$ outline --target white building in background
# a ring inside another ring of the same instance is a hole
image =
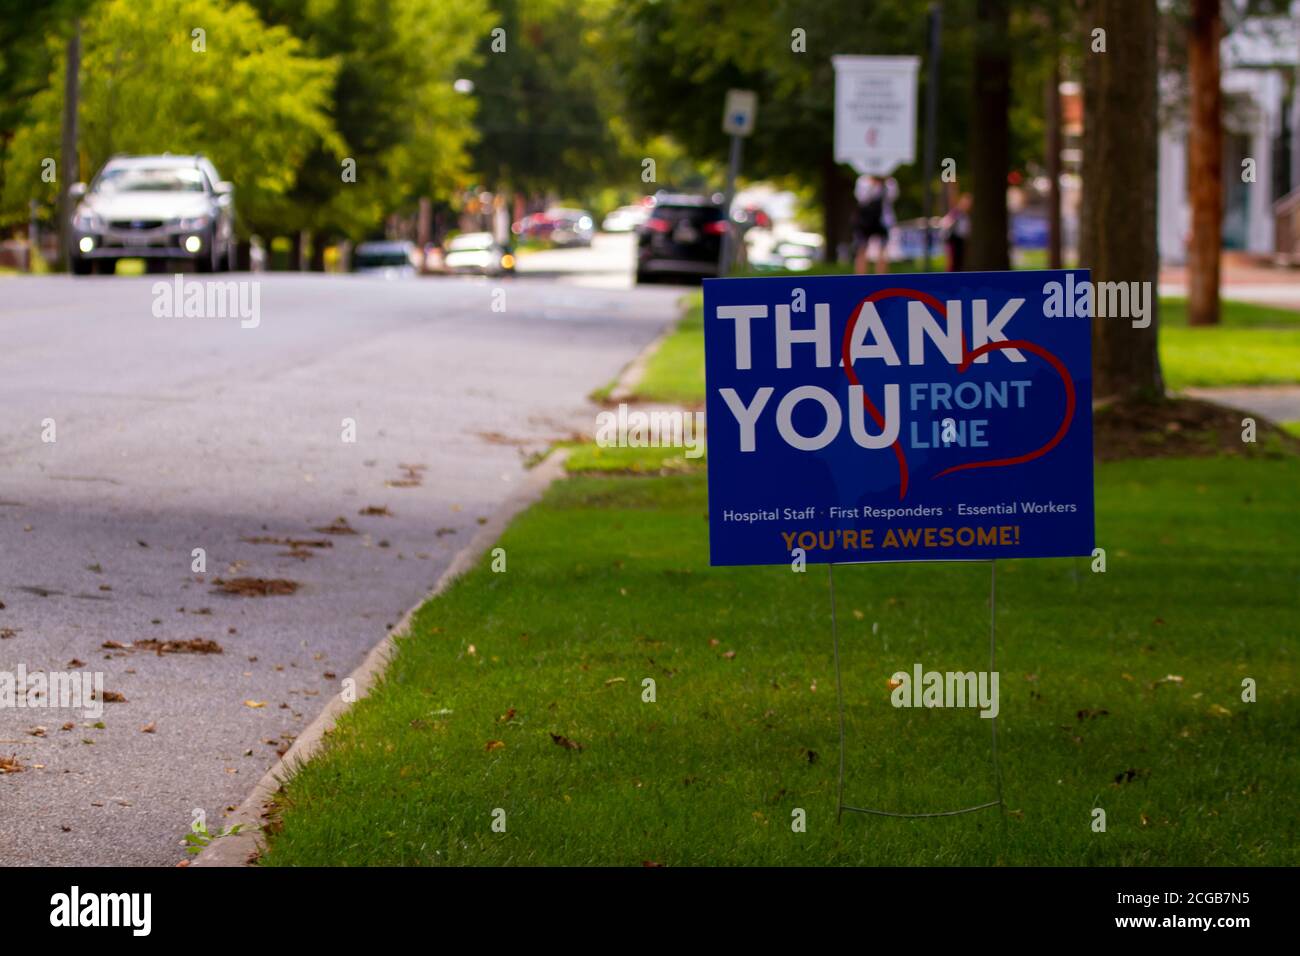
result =
[[[1242,21],[1221,42],[1221,83],[1224,101],[1224,199],[1223,248],[1270,256],[1276,252],[1274,203],[1300,187],[1300,0],[1296,0],[1289,17],[1255,18]],[[1191,216],[1187,192],[1187,129],[1185,116],[1166,122],[1161,132],[1159,151],[1158,238],[1161,261],[1173,264],[1184,264]],[[1242,181],[1243,161],[1254,160],[1254,183]]]

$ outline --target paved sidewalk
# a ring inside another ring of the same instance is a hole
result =
[[[1221,299],[1248,302],[1285,308],[1300,308],[1300,269],[1286,269],[1236,261],[1226,256],[1222,266]],[[1187,294],[1187,269],[1181,266],[1166,266],[1161,268],[1159,276],[1159,294],[1163,297],[1185,298]]]
[[[1186,395],[1250,412],[1277,422],[1300,421],[1300,385],[1276,386],[1195,388],[1182,390]]]

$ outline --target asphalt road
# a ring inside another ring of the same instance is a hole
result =
[[[101,671],[105,688],[126,700],[105,702],[100,722],[63,708],[0,708],[0,771],[11,756],[22,770],[0,774],[0,864],[171,865],[186,857],[180,844],[198,808],[215,829],[376,642],[432,586],[453,555],[523,475],[525,455],[595,423],[588,392],[608,381],[673,318],[679,288],[615,289],[604,265],[590,288],[541,261],[534,268],[551,278],[406,280],[276,274],[232,277],[260,282],[260,324],[243,329],[238,318],[155,318],[153,278],[0,278],[0,672]],[[300,585],[292,595],[245,597],[217,592],[214,578],[284,578]],[[221,654],[167,653],[103,645],[197,639],[218,642]],[[195,548],[206,550],[206,573],[191,570]],[[343,441],[343,418],[356,420],[356,442]],[[321,532],[341,517],[356,534]],[[325,542],[329,547],[255,540]]]

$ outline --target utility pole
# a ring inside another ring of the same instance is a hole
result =
[[[1045,117],[1046,125],[1046,169],[1049,182],[1048,191],[1048,269],[1062,269],[1063,251],[1060,182],[1061,177],[1062,125],[1060,94],[1061,75],[1059,41],[1059,16],[1057,8],[1053,7],[1050,15],[1049,30],[1051,37],[1051,69],[1047,80]]]
[[[926,97],[926,118],[925,123],[923,216],[925,224],[924,257],[923,271],[930,272],[933,240],[931,222],[933,214],[933,182],[937,157],[937,116],[941,38],[941,5],[936,1],[929,6],[929,32],[928,71]]]
[[[743,138],[739,135],[733,134],[731,138],[729,160],[723,209],[725,228],[722,237],[719,277],[725,277],[731,269],[734,243],[733,234],[735,228],[731,211],[735,193],[735,184],[740,167],[743,151]]]
[[[70,268],[72,234],[70,221],[73,213],[69,193],[70,187],[80,179],[77,148],[78,128],[79,73],[81,57],[80,30],[79,19],[74,19],[66,51],[65,80],[61,143],[61,159],[59,173],[58,231],[60,263],[63,268]]]

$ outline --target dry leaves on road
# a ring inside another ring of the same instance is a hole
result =
[[[15,754],[8,757],[0,755],[0,773],[7,774],[20,772],[25,769],[18,760]]]
[[[391,479],[385,482],[386,486],[396,488],[418,487],[422,485],[423,473],[428,467],[423,464],[399,464],[399,468],[404,471],[405,475],[402,479]]]
[[[255,544],[264,544],[286,546],[293,548],[317,548],[321,549],[333,547],[333,542],[326,539],[305,539],[277,536],[246,536],[239,539],[242,543]]]
[[[364,516],[374,516],[393,517],[391,511],[385,506],[369,506],[359,511],[359,515]]]
[[[240,577],[228,579],[213,579],[214,590],[219,590],[232,595],[251,597],[278,595],[290,595],[296,592],[301,585],[297,582],[285,579],[269,579],[250,577]]]
[[[339,516],[329,525],[319,527],[312,529],[320,533],[334,535],[354,535],[358,532],[352,528],[344,517]]]
[[[202,638],[194,638],[185,640],[172,640],[160,641],[153,639],[137,640],[132,646],[137,649],[154,650],[158,655],[179,653],[186,654],[223,654],[223,649],[216,641]]]

